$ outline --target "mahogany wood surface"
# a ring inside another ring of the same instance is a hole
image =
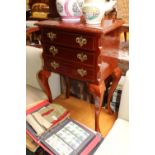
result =
[[[88,86],[90,92],[93,96],[95,100],[95,130],[100,132],[99,124],[99,120],[100,112],[102,105],[104,93],[106,89],[105,85],[105,81],[109,76],[113,76],[113,82],[108,99],[108,107],[110,107],[110,102],[112,94],[116,87],[118,82],[119,77],[117,75],[117,70],[120,74],[117,64],[118,62],[117,55],[118,57],[119,39],[119,28],[124,23],[120,20],[106,20],[101,23],[101,25],[89,25],[82,23],[65,23],[59,20],[45,20],[37,23],[41,31],[42,36],[41,40],[43,48],[43,55],[44,65],[42,70],[39,74],[39,78],[41,82],[44,89],[48,96],[50,101],[52,101],[52,98],[48,84],[48,78],[51,72],[55,72],[60,74],[65,77],[66,86],[67,90],[66,93],[66,97],[69,97],[70,91],[69,93],[70,85],[69,78],[86,82]],[[110,114],[111,110],[108,108]]]
[[[68,77],[64,76],[64,80],[66,85],[66,98],[69,98],[70,96],[70,79]]]
[[[37,27],[34,27],[26,28],[26,34],[30,34],[34,32],[39,31],[39,27],[35,26]]]
[[[75,33],[80,32],[82,32],[88,35],[87,32],[92,33],[96,35],[98,34],[99,35],[100,33],[107,34],[118,28],[120,28],[124,22],[121,20],[103,20],[101,24],[99,25],[91,25],[80,22],[78,23],[70,23],[64,22],[59,19],[56,19],[52,20],[47,20],[41,21],[36,24],[37,25],[41,27],[45,27],[46,29],[50,28],[54,29],[55,27],[55,29],[59,28],[59,30],[63,30],[63,31],[65,30],[71,32],[73,32],[74,30]]]
[[[104,81],[101,81],[103,82],[98,85],[93,84],[89,84],[88,87],[90,92],[93,96],[95,99],[95,130],[101,132],[100,130],[99,123],[99,118],[101,110],[103,99],[104,93],[106,89]]]
[[[112,111],[110,105],[111,99],[116,87],[117,87],[117,86],[122,74],[122,70],[118,67],[116,68],[115,68],[111,76],[112,76],[112,84],[110,88],[107,102],[107,108],[110,114],[112,114]]]
[[[51,74],[52,73],[46,70],[42,70],[38,73],[38,77],[40,81],[40,83],[43,89],[47,95],[50,102],[52,102],[53,101],[52,96],[48,82],[48,79]]]

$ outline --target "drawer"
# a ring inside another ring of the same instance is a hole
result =
[[[43,29],[42,32],[42,40],[41,38],[42,43],[52,43],[65,46],[70,47],[80,48],[81,49],[92,50],[96,49],[98,44],[97,45],[97,41],[96,37],[90,35],[90,36],[85,34],[75,33],[71,32],[73,33],[66,32],[61,30],[59,31],[60,30],[48,29]]]
[[[83,81],[94,82],[95,80],[95,76],[94,72],[95,70],[93,68],[82,65],[80,65],[69,63],[66,61],[62,59],[53,59],[49,57],[44,55],[44,68],[45,70],[49,70],[49,71],[58,73],[71,78]]]
[[[67,48],[57,45],[49,44],[47,44],[43,46],[44,50],[44,54],[45,53],[49,55],[54,58],[62,58],[67,60],[67,61],[80,63],[83,64],[94,67],[95,63],[95,57],[96,59],[95,53],[91,52],[87,52],[83,50],[80,50],[72,48]]]

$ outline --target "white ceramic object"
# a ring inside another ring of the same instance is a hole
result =
[[[57,10],[59,14],[64,22],[79,22],[81,18],[82,12],[82,6],[84,2],[84,0],[56,0],[56,4]]]
[[[108,2],[106,2],[103,0],[85,0],[85,3],[84,3],[82,8],[83,14],[85,18],[87,24],[100,24],[103,17],[105,13],[105,12],[109,11],[113,8],[116,3],[116,1],[112,0]]]

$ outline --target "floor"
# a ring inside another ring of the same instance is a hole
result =
[[[67,100],[64,95],[62,95],[53,101],[56,102],[58,104],[59,104],[70,110],[70,117],[82,123],[88,127],[92,129],[96,128],[95,127],[94,122],[94,105],[82,100],[76,98],[71,96]],[[105,137],[113,125],[114,121],[115,121],[116,117],[113,113],[113,115],[108,114],[106,110],[104,109],[101,110],[100,119],[100,128],[102,136]]]

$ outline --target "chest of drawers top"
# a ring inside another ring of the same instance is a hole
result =
[[[95,49],[95,44],[96,46],[99,45],[95,42],[93,41],[100,39],[101,36],[108,35],[113,32],[121,26],[123,22],[120,20],[113,21],[111,20],[107,20],[103,21],[101,25],[91,25],[80,23],[65,23],[61,21],[57,20],[45,20],[47,21],[42,21],[37,24],[40,28],[42,31],[42,41],[44,42],[48,42],[48,43],[52,41],[52,43],[62,43],[60,44],[65,45],[67,44],[74,47],[80,47],[77,45],[78,41],[81,48],[83,46],[86,50],[87,48],[91,49]],[[84,43],[84,47],[83,45]]]
[[[103,21],[101,25],[91,25],[80,23],[65,23],[61,21],[57,20],[45,20],[47,21],[42,21],[37,24],[40,28],[42,33],[42,42],[45,43],[49,43],[72,47],[89,50],[96,50],[100,44],[99,40],[100,42],[101,37],[108,35],[121,26],[123,22],[120,20],[113,21],[111,20],[107,20]]]
[[[43,20],[45,21],[41,21],[36,24],[37,25],[40,27],[45,28],[45,27],[48,28],[59,29],[65,31],[63,30],[68,31],[80,32],[93,33],[91,34],[95,33],[96,34],[101,33],[106,34],[120,27],[124,22],[121,20],[103,20],[103,22],[99,25],[90,25],[82,23],[66,23],[59,20]]]

